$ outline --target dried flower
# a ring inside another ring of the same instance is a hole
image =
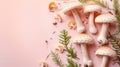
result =
[[[75,30],[76,29],[76,25],[72,22],[74,21],[69,20],[67,23],[68,28],[71,29]]]
[[[63,21],[61,15],[57,13],[54,13],[54,17],[57,21],[58,19],[58,22],[62,22]]]
[[[65,49],[64,45],[57,45],[56,50],[60,51],[62,54],[65,50]]]
[[[48,6],[49,11],[53,12],[58,9],[58,7],[56,3],[54,2],[50,2]]]
[[[40,63],[41,67],[48,67],[48,65],[45,61],[41,61]]]

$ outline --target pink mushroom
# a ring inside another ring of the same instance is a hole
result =
[[[91,67],[92,65],[92,60],[89,59],[89,57],[87,49],[87,45],[93,44],[93,38],[86,34],[81,34],[79,35],[74,38],[73,39],[73,43],[81,45],[81,49],[83,57],[83,59],[84,67]]]
[[[89,4],[91,5],[86,5],[84,8],[84,13],[89,13],[89,17],[88,21],[89,29],[90,33],[94,33],[93,34],[97,33],[97,30],[94,24],[94,13],[96,12],[100,12],[101,11],[101,7],[99,5],[93,4]]]
[[[96,17],[95,20],[96,23],[102,23],[102,28],[99,35],[97,40],[98,40],[99,43],[103,45],[107,43],[108,43],[107,36],[108,29],[109,25],[109,23],[115,23],[113,22],[117,21],[116,17],[108,13],[106,14],[102,14]]]
[[[62,11],[63,13],[67,15],[72,14],[73,14],[74,17],[76,22],[77,27],[77,31],[81,33],[85,31],[85,27],[82,22],[77,11],[77,9],[81,10],[83,8],[83,4],[77,1],[78,2],[71,2],[66,4]]]
[[[102,62],[100,67],[107,67],[107,63],[109,59],[109,58],[113,58],[117,56],[116,52],[110,48],[105,46],[103,46],[98,49],[97,50],[95,54],[98,56],[102,56],[103,57]]]

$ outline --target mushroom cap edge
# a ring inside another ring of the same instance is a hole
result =
[[[113,57],[117,56],[116,52],[109,47],[105,46],[101,46],[103,47],[98,48],[96,52],[94,53],[97,55],[102,56],[106,56]]]

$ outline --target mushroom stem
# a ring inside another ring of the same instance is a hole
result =
[[[75,9],[71,11],[73,12],[72,13],[75,19],[77,27],[77,31],[81,33],[85,31],[85,28],[79,16],[79,15]]]
[[[106,37],[107,36],[107,32],[109,25],[110,24],[102,24],[102,28],[98,38],[98,42],[103,45],[107,43],[108,41]]]
[[[108,56],[103,56],[102,63],[100,67],[106,67],[108,59],[109,59]]]
[[[91,67],[92,66],[92,62],[89,58],[87,50],[87,46],[85,44],[81,44],[81,49],[83,57],[83,62],[85,67]]]
[[[89,16],[89,31],[94,34],[98,31],[97,30],[96,28],[93,20],[94,20],[94,12],[91,12]]]

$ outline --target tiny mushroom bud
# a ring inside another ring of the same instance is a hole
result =
[[[83,6],[83,4],[77,1],[75,2],[66,3],[65,7],[63,8],[62,12],[67,15],[72,14],[74,16],[76,23],[77,27],[77,31],[81,33],[85,31],[85,27],[82,22],[77,11],[77,9],[82,10]]]
[[[108,31],[109,23],[115,23],[113,22],[117,21],[116,17],[108,13],[106,14],[102,14],[96,17],[95,20],[96,23],[102,23],[102,28],[100,33],[98,37],[98,42],[103,45],[107,43],[108,43],[107,36]]]
[[[88,21],[89,29],[90,33],[94,33],[93,34],[97,33],[97,30],[94,23],[94,16],[95,12],[100,12],[101,11],[101,7],[100,6],[95,4],[90,4],[92,5],[85,5],[84,9],[84,13],[89,13],[89,17]]]
[[[92,60],[89,59],[87,48],[87,45],[92,44],[93,44],[93,38],[88,35],[84,34],[81,34],[79,35],[74,38],[73,39],[73,43],[78,44],[82,45],[81,46],[81,49],[83,57],[83,60],[84,66],[91,67],[92,65]]]
[[[40,63],[41,67],[48,67],[48,65],[45,61],[41,61]]]
[[[108,67],[106,66],[108,61],[108,60],[110,57],[113,58],[117,56],[116,52],[110,48],[106,46],[103,46],[98,49],[97,50],[95,54],[99,56],[102,56],[103,57],[102,62],[100,67]]]
[[[65,50],[65,49],[64,45],[57,45],[55,49],[61,52],[62,54]]]

